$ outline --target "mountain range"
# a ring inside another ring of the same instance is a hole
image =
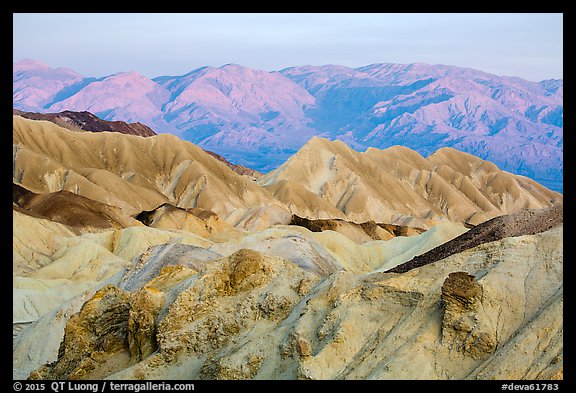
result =
[[[551,189],[563,192],[563,80],[526,81],[520,78],[499,76],[472,69],[444,65],[412,64],[376,64],[355,68],[333,65],[292,67],[272,72],[256,70],[234,64],[217,67],[202,67],[180,76],[161,76],[151,79],[134,72],[122,72],[99,78],[84,76],[67,68],[52,68],[36,60],[26,60],[13,64],[13,109],[31,112],[89,111],[103,119],[143,123],[158,133],[171,133],[221,155],[230,161],[265,173],[277,168],[314,136],[342,141],[359,152],[371,148],[384,149],[397,145],[408,147],[425,157],[444,147],[451,147],[494,163],[499,169],[529,177]]]

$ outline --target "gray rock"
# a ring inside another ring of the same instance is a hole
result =
[[[168,243],[152,247],[129,266],[121,280],[119,287],[129,291],[135,291],[141,288],[151,280],[159,275],[162,269],[167,266],[180,265],[196,270],[200,270],[207,262],[223,257],[220,254],[203,248],[184,244],[178,244]]]

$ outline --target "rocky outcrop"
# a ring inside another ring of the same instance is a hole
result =
[[[57,361],[40,368],[31,373],[30,379],[89,379],[92,372],[98,365],[103,363],[110,355],[127,349],[128,323],[130,312],[130,298],[128,294],[113,286],[107,286],[100,290],[89,300],[83,306],[79,313],[72,316],[66,325],[64,338],[60,346]]]
[[[156,332],[157,328],[157,317],[163,305],[165,296],[164,292],[156,289],[152,286],[149,286],[133,294],[130,299],[130,308],[127,327],[128,335],[127,339],[131,362],[134,363],[140,362],[157,350]]]
[[[442,285],[442,299],[444,306],[444,311],[442,323],[442,344],[447,346],[451,349],[455,349],[468,355],[475,359],[486,357],[495,351],[497,343],[495,331],[489,324],[489,318],[484,314],[482,306],[483,288],[476,280],[474,276],[464,272],[454,272],[449,275]]]
[[[127,292],[113,285],[105,286],[83,305],[79,313],[72,316],[66,325],[64,337],[56,361],[42,366],[31,373],[30,379],[80,379],[101,378],[134,364],[156,365],[169,364],[187,354],[210,354],[241,338],[245,329],[253,329],[259,320],[279,322],[287,317],[296,303],[311,290],[311,285],[318,277],[294,268],[289,262],[267,257],[255,251],[242,249],[228,257],[204,266],[198,276],[194,277],[195,272],[180,265],[165,266],[157,277],[149,281],[144,287],[133,292]],[[248,369],[238,373],[226,370],[215,358],[206,363],[199,372],[204,376],[253,375],[261,365],[261,358],[255,355],[250,357]],[[187,281],[190,286],[183,289],[180,284]],[[279,276],[279,272],[288,273],[284,278]]]
[[[157,350],[156,334],[158,313],[163,305],[164,293],[153,288],[145,288],[133,293],[126,292],[113,285],[107,285],[95,293],[95,295],[83,305],[79,313],[73,315],[66,324],[64,337],[58,352],[58,359],[54,362],[42,366],[30,374],[29,379],[93,379],[103,377],[127,367],[131,363],[138,363]]]
[[[286,317],[293,306],[301,297],[294,282],[294,274],[301,279],[314,276],[296,271],[280,279],[274,265],[284,265],[288,262],[273,260],[253,250],[241,249],[229,257],[207,265],[193,285],[181,292],[168,309],[166,315],[159,325],[158,337],[162,358],[169,363],[186,353],[194,353],[198,355],[212,353],[226,346],[230,341],[237,340],[241,332],[251,329],[260,318],[279,321]],[[269,284],[277,289],[268,288]]]

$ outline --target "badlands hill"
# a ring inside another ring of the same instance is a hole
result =
[[[147,137],[111,132],[78,132],[47,121],[13,116],[13,379],[563,379],[563,227],[562,196],[528,179],[498,170],[495,165],[452,149],[443,149],[425,158],[407,148],[355,152],[342,143],[315,138],[277,170],[258,179],[236,173],[224,163],[193,144],[165,134]],[[393,273],[424,255],[435,256],[403,272]]]
[[[85,111],[82,112],[66,111],[55,113],[44,113],[26,112],[13,109],[13,115],[17,115],[28,119],[37,120],[46,120],[54,123],[64,128],[76,131],[103,132],[101,131],[116,132],[131,135],[137,135],[146,137],[158,135],[151,128],[139,122],[129,123],[122,121],[110,121],[104,120],[89,112]],[[204,149],[207,153],[211,155],[228,166],[234,171],[242,175],[248,175],[256,178],[262,176],[259,172],[241,165],[231,163],[221,156],[213,152]]]
[[[251,214],[257,214],[259,209],[264,207],[282,209],[282,205],[269,192],[255,184],[251,178],[238,175],[226,165],[191,143],[182,141],[173,135],[163,134],[147,138],[117,133],[101,133],[73,132],[46,121],[33,121],[14,115],[14,177],[16,182],[33,192],[42,193],[65,190],[108,205],[119,207],[128,215],[133,215],[145,210],[152,210],[165,203],[185,208],[196,207],[213,211],[221,217],[234,223]]]
[[[154,209],[166,203],[182,208],[196,207],[212,211],[231,225],[250,225],[267,217],[268,224],[289,224],[292,214],[309,219],[344,219],[358,224],[371,221],[380,223],[429,228],[443,220],[474,225],[499,215],[514,213],[521,210],[548,207],[563,200],[562,195],[552,191],[527,178],[499,170],[494,164],[450,148],[444,148],[425,158],[410,149],[397,146],[385,150],[369,149],[363,153],[352,150],[342,142],[314,137],[296,154],[278,168],[254,182],[252,177],[239,175],[228,166],[196,146],[172,135],[162,134],[147,138],[117,133],[99,133],[73,132],[46,121],[33,121],[14,115],[14,181],[33,192],[40,193],[60,191],[69,191],[107,205],[119,207],[130,216]]]
[[[331,141],[315,137],[277,169],[261,177],[258,183],[271,191],[274,196],[287,204],[294,213],[302,216],[321,215],[346,218],[355,222],[374,221],[428,228],[438,222],[446,220],[476,225],[498,215],[515,213],[522,210],[548,207],[563,200],[562,195],[548,189],[528,178],[502,171],[494,164],[451,148],[442,148],[425,158],[409,148],[396,146],[383,150],[370,148],[364,153],[356,152],[340,141]]]

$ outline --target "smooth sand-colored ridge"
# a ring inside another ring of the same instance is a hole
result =
[[[213,211],[224,219],[237,210],[273,205],[283,209],[283,204],[248,177],[239,175],[198,147],[173,135],[163,134],[146,138],[116,133],[78,133],[67,130],[47,121],[36,121],[13,116],[14,167],[13,172],[14,181],[37,193],[66,190],[106,204],[121,207],[128,214],[135,214],[143,210],[151,210],[167,202],[184,208],[197,207]]]
[[[385,150],[369,149],[363,153],[356,152],[342,142],[314,137],[293,156],[277,169],[263,176],[257,183],[247,176],[240,176],[196,146],[171,135],[163,134],[147,138],[116,133],[74,133],[49,122],[29,120],[14,115],[14,160],[13,177],[15,182],[37,193],[68,191],[108,205],[120,207],[127,216],[154,209],[166,202],[181,208],[197,207],[213,211],[229,224],[250,229],[261,229],[270,225],[289,223],[291,213],[311,219],[341,218],[358,223],[370,221],[427,228],[444,221],[476,225],[496,216],[528,209],[547,207],[563,201],[562,195],[547,189],[527,178],[500,171],[494,164],[450,148],[443,148],[426,158],[407,148],[396,146]]]
[[[359,222],[372,220],[397,224],[430,227],[443,220],[475,225],[499,215],[514,213],[521,210],[547,207],[563,201],[563,195],[550,190],[527,178],[499,170],[494,164],[451,148],[443,148],[426,158],[406,147],[396,146],[383,150],[370,148],[365,152],[356,152],[340,141],[331,141],[315,136],[283,165],[260,178],[259,183],[273,192],[276,197],[287,204],[293,213],[305,216],[311,212],[310,207],[291,200],[290,195],[314,194],[321,200],[314,203],[318,207],[327,202],[345,215],[350,221]],[[306,197],[310,202],[314,197]]]

